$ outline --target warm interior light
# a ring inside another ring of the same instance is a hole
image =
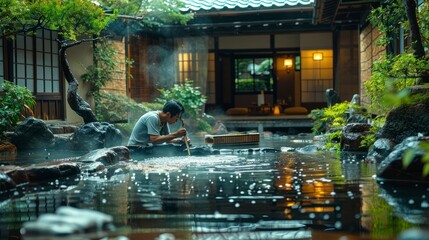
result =
[[[319,52],[315,52],[314,54],[313,52],[313,60],[315,61],[319,61],[323,60],[323,53]]]
[[[287,69],[288,68],[292,67],[293,61],[292,63],[292,59],[285,59],[284,61],[284,65]]]
[[[276,105],[275,105],[273,110],[273,114],[276,115],[280,115],[280,107]]]

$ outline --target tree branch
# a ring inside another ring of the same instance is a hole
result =
[[[60,45],[60,49],[64,49],[64,50],[69,48],[80,44],[85,42],[89,42],[96,41],[107,37],[110,35],[105,35],[107,36],[102,36],[94,38],[84,39],[73,41],[63,41],[59,39],[56,39],[56,40]]]
[[[85,123],[98,122],[90,106],[77,92],[78,88],[78,82],[71,71],[69,64],[66,57],[66,49],[72,46],[77,45],[85,41],[76,41],[78,42],[67,44],[61,44],[60,51],[60,59],[65,78],[69,85],[67,91],[67,101],[69,105],[78,115],[82,117]]]
[[[421,58],[426,55],[425,54],[424,47],[423,47],[421,35],[420,30],[417,19],[416,10],[416,1],[414,0],[402,0],[403,5],[405,9],[407,15],[410,31],[411,44],[412,48],[414,51],[414,56],[417,58]]]

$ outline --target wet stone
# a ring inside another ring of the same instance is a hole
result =
[[[89,222],[87,223],[94,223],[94,225],[90,224],[87,224],[85,229],[88,230],[95,230],[99,231],[104,230],[114,230],[114,226],[112,225],[113,217],[107,214],[100,212],[92,210],[86,209],[79,209],[71,207],[60,207],[56,212],[57,214],[62,216],[63,217],[87,218],[85,219]],[[95,226],[97,228],[92,228]]]
[[[64,134],[64,128],[59,126],[50,126],[49,128],[53,134]]]
[[[367,151],[366,147],[361,146],[361,143],[365,136],[369,134],[369,132],[371,125],[366,123],[350,123],[345,126],[342,131],[341,141],[340,139],[341,150],[346,151]]]
[[[391,140],[384,138],[380,138],[379,140],[378,138],[370,148],[367,155],[367,159],[373,161],[377,163],[379,163],[385,158],[386,158],[393,149],[395,145]]]
[[[92,151],[87,154],[84,155],[78,159],[78,161],[84,163],[101,162],[105,164],[111,165],[112,164],[118,163],[119,161],[128,160],[130,159],[130,152],[127,147],[122,146],[118,146],[116,147],[108,148],[104,148]]]
[[[0,142],[0,154],[16,154],[17,150],[16,146],[8,142]]]
[[[379,132],[380,138],[387,138],[398,144],[410,136],[414,136],[418,133],[421,133],[426,136],[429,132],[429,125],[427,124],[429,121],[429,101],[424,101],[418,103],[407,105],[403,105],[394,109],[390,111],[386,118],[386,121],[382,128]],[[419,90],[415,89],[411,91],[421,92],[422,90],[426,95],[429,88],[425,87]],[[426,90],[422,89],[426,88]]]
[[[28,176],[24,168],[22,168],[18,166],[12,165],[8,165],[10,166],[4,166],[0,167],[0,171],[4,172],[6,174],[17,184],[25,183],[29,181],[28,178]]]
[[[412,228],[403,232],[399,235],[398,240],[429,240],[429,231],[416,228]]]
[[[130,154],[128,148],[123,146],[111,147],[113,148],[95,150],[92,152],[79,158],[74,158],[67,160],[44,163],[23,168],[18,166],[10,165],[0,166],[0,172],[12,180],[9,182],[6,177],[1,182],[1,189],[4,190],[14,188],[16,184],[23,184],[33,182],[39,182],[47,180],[56,179],[76,175],[81,172],[81,168],[88,172],[98,172],[105,169],[105,164],[114,164],[120,161],[130,159]]]
[[[211,155],[215,155],[219,154],[219,150],[210,148],[208,147],[202,146],[199,146],[195,147],[191,147],[190,152],[192,156],[200,156]]]
[[[9,176],[4,173],[0,172],[0,191],[6,190],[10,189],[15,188],[16,184],[15,183]]]
[[[70,149],[71,147],[70,138],[71,138],[69,134],[57,134],[55,135],[54,136],[55,140],[55,144],[54,149],[58,149],[56,150],[63,149]]]
[[[292,147],[281,147],[280,151],[283,152],[295,152],[296,149]]]
[[[11,141],[19,150],[24,149],[41,149],[51,147],[54,143],[54,134],[50,130],[44,121],[37,119],[33,117],[28,117],[18,125],[15,131],[11,137]]]
[[[410,149],[416,149],[422,141],[429,142],[428,137],[421,137],[416,136],[412,137],[409,137],[399,144],[395,146],[392,152],[378,165],[377,172],[377,177],[384,179],[404,180],[408,180],[429,181],[429,177],[423,175],[423,171],[424,165],[421,160],[422,154],[421,152],[418,152],[411,162],[407,168],[404,168],[403,163],[403,157],[406,152]]]
[[[318,153],[316,152],[320,150],[319,146],[315,145],[308,145],[306,146],[305,146],[301,148],[297,148],[296,151],[302,154],[313,154]]]
[[[118,129],[112,124],[105,122],[92,122],[84,125],[77,129],[73,134],[71,138],[71,145],[74,150],[92,150],[117,146],[121,145],[122,141],[122,136],[120,130]]]
[[[280,150],[273,148],[260,148],[260,152],[265,152],[263,153],[272,152],[279,152]]]
[[[105,169],[105,165],[103,163],[99,162],[94,162],[92,163],[86,164],[82,166],[82,171],[84,172],[93,173],[103,171]]]
[[[67,162],[60,163],[62,162],[58,163],[53,163],[55,164],[50,163],[50,165],[40,165],[33,167],[26,168],[26,172],[28,176],[28,178],[30,182],[34,182],[46,180],[63,177],[74,175],[80,173],[80,169],[77,163]]]
[[[44,164],[32,166],[24,168],[12,165],[4,166],[0,167],[0,172],[2,172],[12,179],[16,184],[20,184],[30,182],[35,182],[47,180],[55,178],[65,177],[75,175],[80,173],[80,168],[77,163],[69,162],[52,162]]]
[[[24,223],[21,232],[23,236],[27,237],[38,236],[36,237],[45,236],[62,236],[73,235],[77,238],[76,234],[98,233],[103,236],[102,232],[110,232],[115,230],[112,216],[97,211],[63,206],[58,209],[55,214],[43,214],[35,221]]]

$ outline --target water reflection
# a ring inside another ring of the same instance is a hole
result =
[[[383,198],[386,199],[387,203],[394,208],[394,213],[402,218],[408,222],[420,225],[429,223],[429,185],[424,183],[414,183],[414,184],[399,182],[387,182],[379,181],[380,186],[380,193]],[[412,191],[409,189],[412,188]]]
[[[414,223],[425,224],[428,215],[427,188],[422,186],[416,186],[416,196],[411,198],[405,188],[389,187],[385,184],[378,184],[374,178],[375,165],[362,163],[358,157],[338,158],[335,154],[329,153],[305,155],[296,152],[258,153],[244,151],[237,154],[225,153],[217,156],[156,158],[118,164],[102,173],[94,174],[84,174],[73,178],[56,180],[37,185],[20,186],[16,191],[3,196],[0,209],[0,238],[5,239],[15,236],[19,238],[19,230],[23,222],[34,220],[43,213],[52,213],[60,206],[65,205],[98,210],[113,215],[119,234],[126,235],[131,239],[154,239],[166,233],[181,239],[208,239],[212,238],[233,239],[316,239],[327,239],[325,235],[320,235],[326,232],[349,236],[370,236],[391,238]],[[284,139],[270,140],[268,147],[292,146]],[[389,216],[395,220],[387,221],[383,216]],[[412,222],[407,225],[404,220]],[[306,139],[302,144],[308,144]]]

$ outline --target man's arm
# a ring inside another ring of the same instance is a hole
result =
[[[150,135],[150,139],[151,143],[156,144],[160,144],[165,142],[169,142],[177,138],[182,137],[186,135],[186,129],[184,128],[180,128],[179,130],[173,133],[166,135]]]

